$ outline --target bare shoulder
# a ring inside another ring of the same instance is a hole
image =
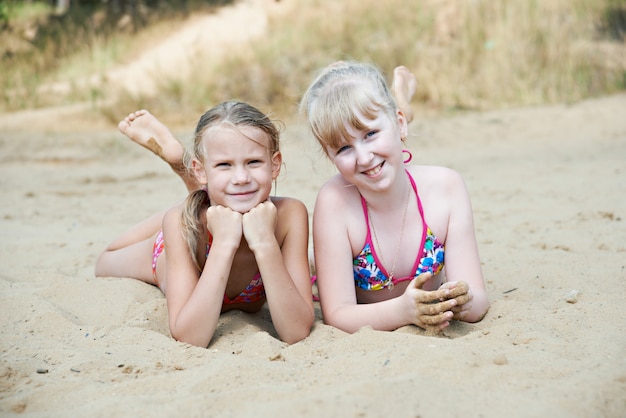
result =
[[[363,211],[360,194],[357,188],[339,176],[335,176],[327,181],[321,188],[317,197],[313,214],[313,235],[320,242],[332,247],[340,242],[341,237],[345,237],[351,245],[357,247],[364,241],[367,231],[366,222],[363,222]]]
[[[420,190],[437,190],[449,192],[458,189],[465,190],[465,183],[463,177],[455,170],[447,167],[437,166],[414,165],[408,167],[410,173],[413,177],[417,185]]]
[[[360,205],[360,196],[357,188],[353,185],[347,182],[339,175],[335,175],[325,183],[321,187],[317,195],[316,208],[319,206],[325,206],[328,204],[335,208],[338,207],[348,207],[355,204]]]
[[[169,253],[173,254],[181,250],[188,251],[187,245],[183,231],[182,221],[181,223],[183,209],[183,205],[179,204],[170,208],[165,212],[162,223],[162,231]]]
[[[180,224],[180,220],[182,213],[183,207],[182,203],[172,207],[166,211],[163,220],[164,225],[170,226],[176,223]]]
[[[303,202],[295,198],[287,197],[271,197],[272,203],[276,206],[278,214],[295,212],[296,213],[308,213],[307,209]]]
[[[276,208],[277,214],[276,237],[282,249],[285,238],[288,236],[302,237],[302,242],[308,242],[308,237],[309,219],[307,209],[303,202],[297,199],[288,197],[271,197],[272,202]]]
[[[307,209],[303,202],[297,199],[289,197],[271,197],[271,201],[276,206],[278,221],[277,230],[281,236],[295,228],[300,229],[304,228],[308,229],[309,218]]]
[[[183,205],[179,204],[168,209],[165,213],[162,223],[162,230],[165,235],[175,236],[180,235],[179,231],[182,229],[181,220],[182,213],[183,209]]]
[[[419,179],[431,177],[435,180],[444,181],[457,181],[454,179],[461,179],[461,175],[455,170],[451,168],[442,166],[416,165],[412,165],[407,167],[412,176],[417,180],[419,177]]]

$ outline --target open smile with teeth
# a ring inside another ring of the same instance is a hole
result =
[[[378,174],[381,170],[384,164],[384,162],[367,171],[362,172],[367,175],[372,176]]]

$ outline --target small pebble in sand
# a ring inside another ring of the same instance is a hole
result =
[[[497,365],[504,365],[508,364],[508,361],[505,355],[504,354],[500,354],[493,359],[493,362]]]
[[[38,368],[37,371],[38,374],[44,374],[48,373],[48,369],[42,368]]]
[[[582,292],[578,289],[571,289],[567,294],[565,298],[566,302],[573,304],[578,302],[578,297],[581,293]]]

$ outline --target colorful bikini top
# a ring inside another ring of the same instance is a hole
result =
[[[413,189],[415,193],[423,228],[420,251],[416,258],[413,276],[399,278],[393,277],[390,281],[387,272],[377,256],[372,241],[368,213],[367,203],[361,195],[361,201],[367,228],[367,236],[363,250],[353,259],[353,273],[355,286],[365,290],[379,290],[387,288],[391,289],[396,284],[403,281],[411,280],[423,273],[430,272],[434,275],[440,272],[444,264],[444,245],[439,241],[425,222],[422,205],[419,196],[416,185],[410,173],[406,171]]]
[[[243,303],[253,303],[261,300],[265,298],[265,292],[263,282],[259,271],[257,272],[252,280],[242,292],[234,298],[232,300],[224,293],[223,305],[227,305]],[[212,237],[209,233],[209,239],[207,245],[206,256],[208,257],[209,252],[212,241]]]

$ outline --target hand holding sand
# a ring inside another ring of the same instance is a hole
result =
[[[462,320],[465,312],[471,310],[473,297],[472,292],[468,284],[464,281],[459,281],[457,282],[447,282],[441,285],[440,289],[449,289],[450,292],[446,299],[455,299],[458,304],[451,309],[454,314],[453,319]]]
[[[409,293],[414,298],[415,314],[413,323],[429,332],[437,332],[448,326],[453,316],[453,309],[457,304],[457,300],[451,296],[451,290],[443,287],[434,291],[426,291],[422,290],[422,285],[433,277],[432,273],[423,273],[413,280],[405,293]]]

